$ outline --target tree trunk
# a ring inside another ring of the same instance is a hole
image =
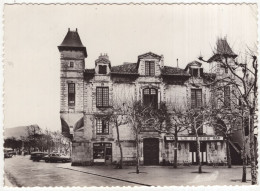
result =
[[[200,157],[200,143],[198,135],[197,130],[195,130],[196,140],[197,148],[196,153],[198,165],[198,172],[201,173],[202,173],[202,169]]]
[[[118,124],[116,120],[116,125],[115,123],[117,132],[117,138],[118,144],[120,151],[120,160],[119,167],[117,168],[122,169],[123,167],[123,155],[121,143],[120,139],[119,130]]]
[[[250,109],[249,125],[250,131],[250,135],[249,133],[250,139],[249,137],[250,145],[249,143],[250,147],[250,151],[251,165],[251,184],[253,185],[257,184],[257,173],[256,169],[255,154],[255,147],[254,130],[254,109]]]
[[[138,133],[136,136],[136,152],[137,150],[136,157],[136,173],[139,174],[139,161],[140,163],[139,158],[139,144]]]
[[[174,168],[177,168],[177,146],[178,142],[177,137],[178,139],[177,134],[177,128],[175,125],[175,134],[174,135],[175,139],[174,146]]]
[[[242,182],[246,182],[246,164],[247,162],[246,157],[246,153],[245,144],[243,140],[243,148],[242,153],[243,167],[242,178]]]
[[[245,144],[246,146],[245,130],[244,114],[244,112],[242,109],[242,137],[243,143],[242,148],[243,146],[242,150],[242,154],[241,152],[242,156],[243,165],[242,172],[242,182],[246,182],[246,165],[247,161],[246,154],[246,149]]]
[[[228,134],[226,141],[226,144],[227,148],[226,146],[227,150],[227,158],[228,168],[231,168],[231,160],[230,147],[230,143],[229,139],[230,139]]]

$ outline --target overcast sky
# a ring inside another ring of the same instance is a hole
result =
[[[244,52],[246,46],[254,47],[257,39],[257,5],[221,5],[111,5],[107,6],[103,5],[11,5],[4,7],[4,81],[4,111],[5,117],[4,124],[6,128],[24,125],[37,124],[41,127],[56,130],[61,130],[59,117],[60,97],[59,93],[60,57],[57,47],[63,40],[69,28],[74,31],[77,27],[83,44],[87,47],[88,55],[86,62],[86,68],[93,68],[95,59],[102,53],[107,53],[113,65],[118,65],[124,62],[136,62],[138,55],[151,51],[157,54],[164,54],[165,65],[176,66],[176,59],[179,58],[179,66],[184,68],[188,62],[195,60],[200,55],[209,58],[215,45],[217,38],[226,36],[235,53]]]

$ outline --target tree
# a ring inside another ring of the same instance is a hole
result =
[[[132,126],[135,137],[136,147],[136,173],[139,174],[140,157],[139,154],[140,153],[139,148],[140,140],[139,136],[142,131],[150,124],[155,120],[152,116],[154,115],[152,114],[151,113],[151,107],[147,106],[146,106],[139,101],[134,101],[127,105],[127,112],[126,114],[127,120]]]
[[[257,81],[258,83],[258,60],[256,55],[257,53],[249,48],[244,54],[246,56],[241,56],[242,59],[239,61],[238,57],[233,52],[227,43],[225,38],[225,40],[218,40],[217,45],[217,49],[214,54],[217,55],[214,59],[209,59],[211,60],[205,61],[201,56],[199,59],[206,62],[211,62],[216,61],[224,68],[229,71],[231,75],[219,78],[214,83],[219,83],[223,82],[227,84],[231,84],[236,88],[238,97],[242,107],[243,107],[244,111],[249,113],[249,138],[251,170],[251,181],[252,185],[257,184],[256,157],[255,148],[255,138],[254,131],[256,127],[257,129],[257,124],[254,124],[254,120],[256,116],[258,90]],[[220,52],[219,47],[223,47]],[[219,42],[223,45],[218,46]]]
[[[202,173],[202,168],[200,154],[200,144],[199,135],[203,133],[203,126],[211,125],[210,124],[213,116],[211,115],[212,105],[208,104],[208,105],[205,104],[204,106],[195,108],[188,108],[187,106],[177,112],[175,115],[176,120],[175,120],[179,127],[179,130],[187,130],[191,132],[191,134],[194,134],[196,139],[196,156],[198,164],[198,173]]]
[[[120,136],[119,126],[123,125],[127,123],[126,116],[124,108],[125,106],[124,104],[120,107],[115,104],[116,105],[112,107],[108,114],[109,121],[112,122],[116,129],[117,137],[117,142],[119,147],[120,153],[120,161],[118,167],[120,169],[124,168],[123,167],[123,154],[122,147],[121,143]]]
[[[14,149],[12,150],[17,149],[19,152],[22,147],[22,141],[18,139],[14,138],[16,137],[10,137],[12,138],[8,138],[4,140],[4,147],[7,148],[11,148]]]
[[[34,152],[37,148],[39,151],[40,147],[40,139],[42,136],[42,132],[41,128],[37,125],[29,125],[31,126],[27,126],[27,134],[28,134],[26,138],[28,143],[29,149],[29,155],[31,151],[31,147],[32,148]]]
[[[182,107],[178,107],[178,105],[174,103],[173,112],[171,116],[172,121],[173,119],[174,135],[174,168],[177,168],[177,153],[178,138],[178,134],[184,131],[189,129],[190,127],[186,120],[185,115],[183,115],[184,111],[183,113]]]

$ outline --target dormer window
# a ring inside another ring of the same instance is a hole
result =
[[[191,71],[191,75],[194,77],[198,77],[198,68],[192,68]]]
[[[72,68],[74,67],[74,62],[72,61],[69,62],[69,67]]]
[[[99,69],[99,74],[107,74],[107,66],[105,65],[99,65],[98,71]]]
[[[145,75],[150,76],[154,76],[155,74],[155,62],[153,61],[145,61]]]
[[[202,77],[203,73],[203,68],[190,68],[190,75],[194,77]]]

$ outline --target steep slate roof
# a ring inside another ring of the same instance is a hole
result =
[[[93,73],[95,73],[95,69],[85,69],[85,73],[95,74]]]
[[[114,74],[136,74],[138,75],[137,63],[124,63],[126,64],[115,66],[114,65],[111,69],[111,73]]]
[[[162,75],[178,75],[189,76],[189,74],[183,69],[176,67],[165,66],[161,69]]]
[[[76,31],[70,31],[70,29],[69,29],[63,41],[59,47],[58,45],[58,48],[61,52],[61,50],[70,49],[82,50],[84,53],[85,57],[87,57],[86,47],[82,44],[80,37],[77,31],[77,28]]]
[[[218,39],[216,44],[216,48],[214,54],[208,61],[209,62],[216,61],[218,60],[223,56],[229,57],[236,58],[237,56],[232,50],[229,45],[226,39],[226,38],[222,39]]]

